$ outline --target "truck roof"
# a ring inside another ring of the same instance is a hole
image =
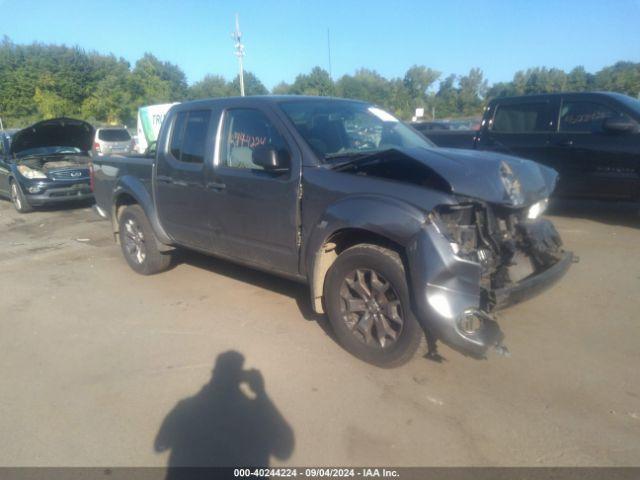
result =
[[[244,102],[248,104],[265,103],[273,104],[274,103],[280,103],[286,101],[303,101],[307,100],[322,101],[336,101],[353,103],[368,104],[368,102],[358,100],[335,97],[295,95],[256,95],[242,97],[238,96],[230,97],[221,97],[193,100],[176,104],[175,108],[180,108],[183,106],[191,107],[198,104],[207,105],[218,103],[224,103],[231,100],[235,102]]]
[[[603,96],[618,100],[621,100],[627,98],[633,98],[620,93],[604,91],[595,91],[593,92],[559,92],[539,94],[534,94],[503,97],[499,97],[492,99],[490,103],[493,103],[497,101],[516,101],[524,99],[529,100],[538,100],[557,97],[559,96],[584,97]]]

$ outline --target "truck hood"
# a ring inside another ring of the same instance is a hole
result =
[[[88,123],[81,120],[66,118],[55,118],[57,119],[44,120],[17,132],[13,137],[11,144],[11,153],[16,154],[33,148],[63,146],[66,147],[75,147],[85,152],[90,151],[91,149],[94,136],[94,128]]]
[[[341,171],[405,182],[433,188],[495,204],[499,204],[511,207],[519,207],[529,205],[550,196],[556,186],[557,174],[554,170],[529,160],[497,153],[473,150],[438,148],[417,148],[396,148],[368,156],[336,168]]]

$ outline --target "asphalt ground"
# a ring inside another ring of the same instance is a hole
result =
[[[637,206],[572,202],[552,205],[550,213],[566,244],[581,259],[553,289],[498,315],[511,357],[492,355],[481,361],[467,358],[441,345],[441,364],[419,356],[398,370],[380,370],[355,359],[335,344],[325,320],[310,311],[306,287],[200,254],[182,253],[170,271],[149,278],[135,274],[126,264],[110,232],[110,223],[100,220],[86,204],[19,215],[8,202],[0,200],[0,466],[159,466],[234,458],[241,462],[261,461],[276,465],[362,465],[627,466],[640,464],[640,219]]]

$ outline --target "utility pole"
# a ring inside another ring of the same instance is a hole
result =
[[[234,32],[232,33],[232,37],[235,42],[235,54],[238,58],[239,66],[239,76],[240,90],[241,96],[245,96],[244,85],[243,62],[243,58],[245,54],[244,47],[241,41],[241,37],[242,35],[239,26],[239,17],[236,13],[235,23],[236,27]]]

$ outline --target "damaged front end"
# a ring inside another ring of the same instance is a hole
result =
[[[423,228],[408,250],[417,309],[425,327],[449,345],[466,354],[483,357],[491,346],[501,348],[503,334],[491,313],[497,310],[535,295],[564,275],[572,261],[572,254],[563,250],[561,238],[550,221],[538,218],[544,206],[537,203],[526,208],[515,208],[476,201],[439,207],[430,214]]]

